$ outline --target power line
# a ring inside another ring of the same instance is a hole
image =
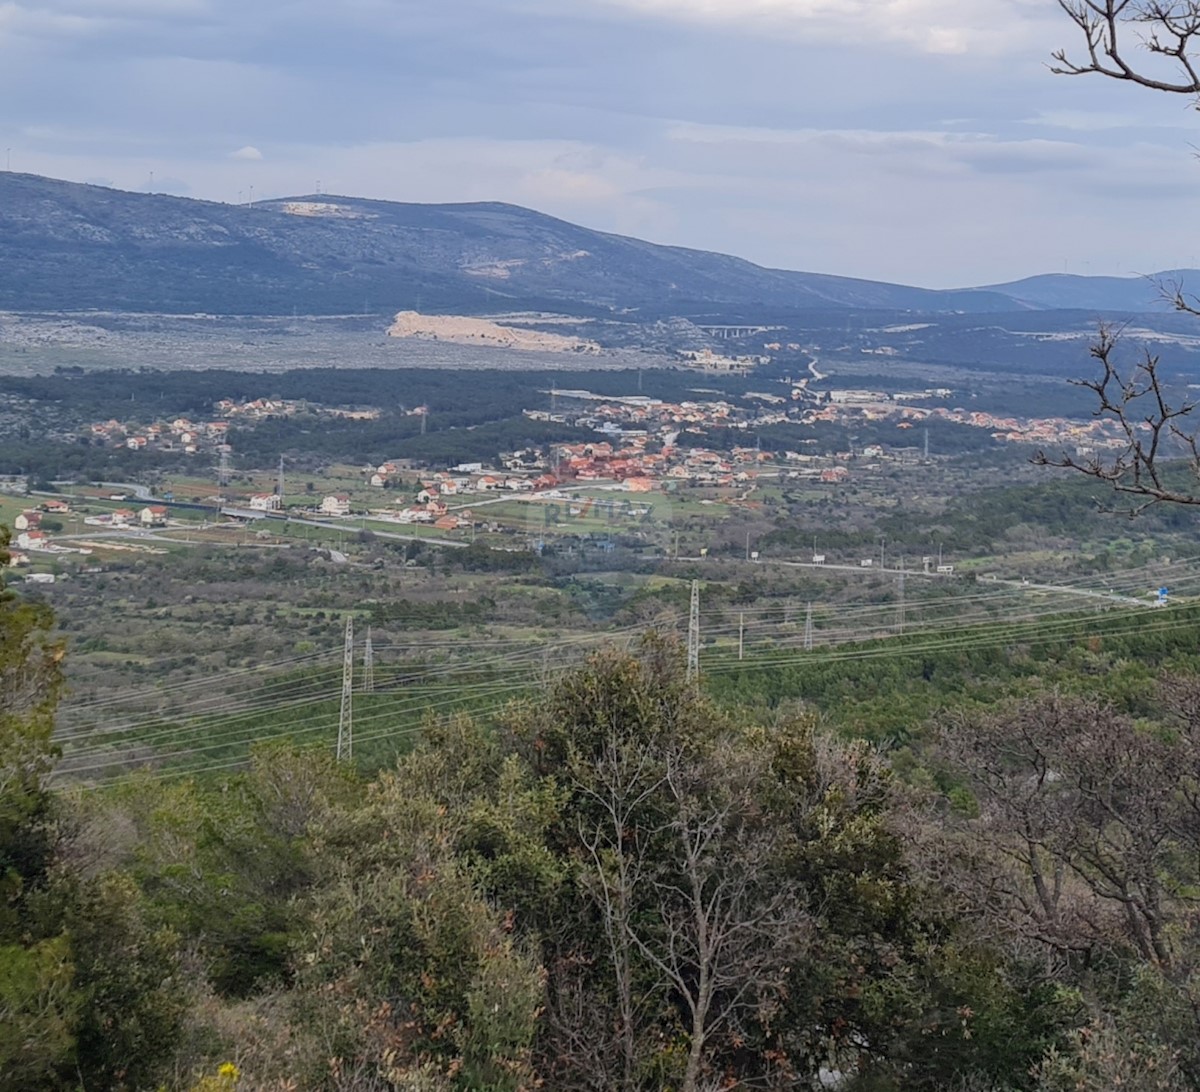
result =
[[[1081,619],[1073,616],[1048,625],[1035,621],[985,630],[961,637],[952,633],[948,640],[931,634],[924,640],[913,642],[882,641],[872,647],[827,650],[815,660],[806,657],[803,663],[810,665],[914,656],[927,653],[998,647],[1016,640],[1055,640],[1076,630]],[[1197,628],[1195,619],[1157,617],[1148,623],[1141,615],[1110,620],[1103,630],[1114,635],[1136,629],[1148,633]],[[745,664],[719,657],[709,669],[714,674],[798,665],[800,661],[783,649]],[[260,738],[256,732],[233,739],[226,739],[155,756],[156,761],[189,760],[204,754],[250,744]],[[386,722],[388,726],[366,736],[359,734],[359,742],[410,735],[420,729],[396,729],[397,710],[393,705],[358,720],[356,730],[367,724]],[[488,707],[500,705],[532,685],[532,678],[501,685],[485,684],[475,688]],[[453,696],[431,703],[414,694],[401,705],[411,711],[430,712],[460,704],[465,688],[458,687]],[[299,737],[326,730],[331,713],[290,723],[288,736]],[[162,776],[199,773],[207,769],[228,769],[245,763],[245,758],[174,771],[164,771]],[[75,775],[107,769],[122,761],[120,754],[109,754],[106,759],[66,771]],[[475,708],[474,713],[484,715],[486,708]]]
[[[370,693],[374,692],[374,659],[371,635],[371,629],[368,625],[365,642],[363,660],[363,693]]]

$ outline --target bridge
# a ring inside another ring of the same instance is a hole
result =
[[[755,325],[702,324],[697,324],[698,329],[719,340],[733,340],[753,336],[767,332],[778,327]]]

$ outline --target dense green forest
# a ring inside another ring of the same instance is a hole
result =
[[[1023,1092],[1200,1087],[1195,890],[1200,882],[1200,692],[1196,611],[1164,611],[1136,630],[1123,615],[1003,630],[989,647],[909,638],[789,670],[716,670],[703,688],[688,680],[676,644],[649,634],[634,651],[607,650],[493,715],[428,719],[416,745],[381,771],[361,771],[283,741],[259,748],[245,768],[186,780],[145,772],[98,791],[55,787],[51,732],[64,659],[47,609],[9,592],[0,611],[0,1089],[213,1090],[819,1089]],[[887,731],[887,707],[920,710],[924,727],[900,740]]]

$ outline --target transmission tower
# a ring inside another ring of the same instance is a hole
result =
[[[284,461],[282,453],[279,460],[278,474],[276,488],[276,493],[282,503],[285,492]]]
[[[348,616],[346,622],[341,703],[336,754],[337,761],[349,761],[352,757],[352,722],[353,662],[353,616]]]
[[[691,588],[691,597],[688,635],[686,679],[690,682],[697,680],[699,671],[699,650],[700,636],[699,613],[699,580],[693,580]]]
[[[224,443],[219,446],[219,460],[217,469],[218,499],[218,507],[223,506],[226,499],[225,495],[231,477],[230,454],[231,449],[229,445]]]
[[[813,627],[812,604],[808,603],[806,609],[805,627],[803,641],[803,647],[805,651],[812,651],[813,647],[814,632]]]
[[[373,649],[370,626],[367,628],[363,657],[363,682],[362,689],[364,693],[373,693],[374,689],[373,660]]]

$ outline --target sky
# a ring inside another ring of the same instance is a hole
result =
[[[1056,77],[1047,70],[1052,50],[1075,47],[1075,29],[1051,0],[0,0],[0,167],[78,181],[231,202],[318,192],[420,202],[499,200],[520,204],[599,229],[742,256],[765,265],[938,287],[990,284],[1042,272],[1129,274],[1200,265],[1194,225],[1200,182],[1196,111],[1190,101],[1100,79]]]

